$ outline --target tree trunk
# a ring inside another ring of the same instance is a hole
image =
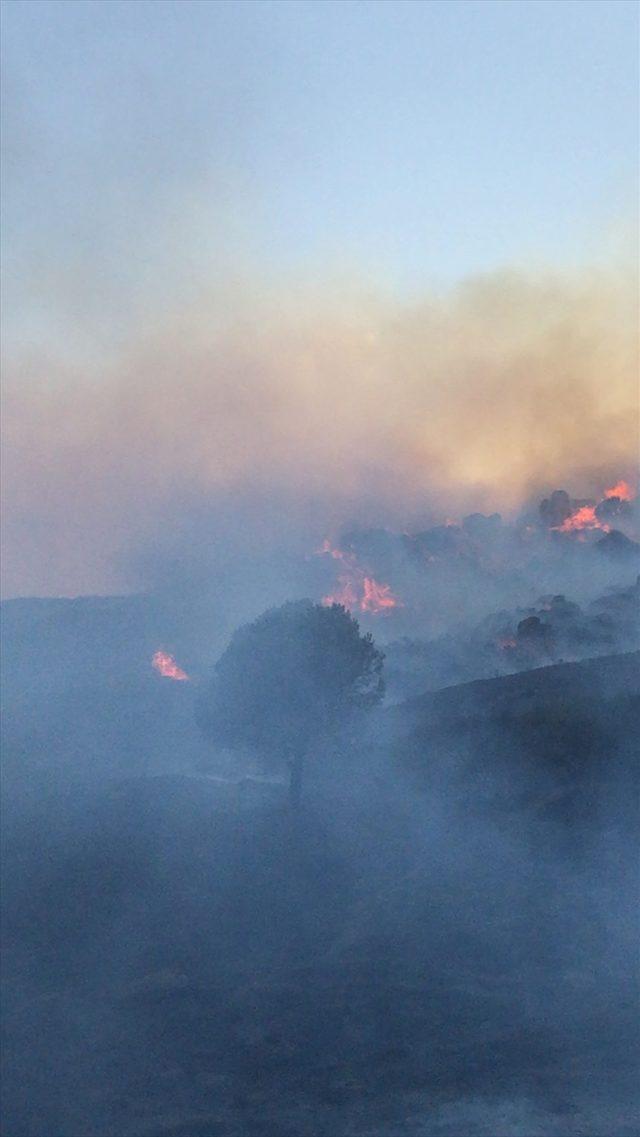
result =
[[[299,810],[301,801],[302,785],[303,761],[302,755],[297,755],[289,760],[290,773],[289,794],[289,804],[291,809],[295,812]]]

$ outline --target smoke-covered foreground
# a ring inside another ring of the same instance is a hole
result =
[[[25,0],[3,5],[2,170],[2,614],[2,1133],[8,1137],[633,1137],[640,1133],[637,938],[640,553],[637,220],[629,155],[637,152],[637,58],[631,43],[638,10],[628,3],[237,3]]]
[[[299,817],[288,811],[280,770],[260,780],[245,760],[212,751],[194,726],[197,683],[174,681],[149,668],[147,677],[72,671],[72,632],[35,668],[34,655],[50,622],[26,603],[10,608],[8,658],[17,667],[6,693],[4,761],[4,1130],[8,1137],[64,1137],[128,1135],[309,1137],[484,1134],[499,1137],[630,1135],[637,1132],[636,852],[638,653],[530,670],[443,690],[372,712],[316,746],[308,763],[305,801]],[[155,632],[153,608],[132,600],[126,629],[117,634],[117,600],[65,607],[65,620],[90,628],[113,634],[112,658]]]

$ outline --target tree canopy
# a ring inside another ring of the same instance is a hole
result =
[[[360,634],[359,624],[344,607],[334,604],[328,608],[304,599],[266,612],[253,622],[238,629],[215,667],[214,676],[200,700],[199,724],[218,744],[232,748],[253,748],[265,754],[299,755],[305,752],[311,739],[342,720],[353,708],[373,706],[384,694],[383,655],[376,647],[370,634]]]

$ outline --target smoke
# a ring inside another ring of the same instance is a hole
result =
[[[6,360],[3,429],[5,520],[3,579],[4,595],[109,591],[139,587],[150,566],[174,555],[197,562],[199,542],[224,545],[225,557],[265,555],[285,546],[300,554],[346,521],[400,527],[473,509],[512,510],[532,493],[561,486],[581,497],[630,472],[635,459],[638,433],[635,282],[631,274],[611,267],[570,272],[498,272],[466,281],[447,294],[402,301],[354,287],[273,286],[216,290],[140,331],[101,359],[14,349]]]

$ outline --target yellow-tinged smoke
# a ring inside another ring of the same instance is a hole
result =
[[[123,587],[122,560],[138,543],[149,547],[188,510],[222,506],[244,528],[262,524],[261,541],[280,540],[285,527],[314,523],[319,539],[337,522],[358,520],[402,527],[439,510],[452,514],[473,509],[513,509],[532,493],[561,486],[583,496],[633,471],[638,446],[637,295],[631,273],[596,269],[568,274],[497,273],[468,281],[449,294],[409,303],[369,295],[286,290],[234,302],[222,319],[218,305],[206,301],[130,343],[107,365],[72,367],[38,355],[6,361],[4,410],[5,594],[76,592]],[[270,501],[269,521],[259,521]]]

